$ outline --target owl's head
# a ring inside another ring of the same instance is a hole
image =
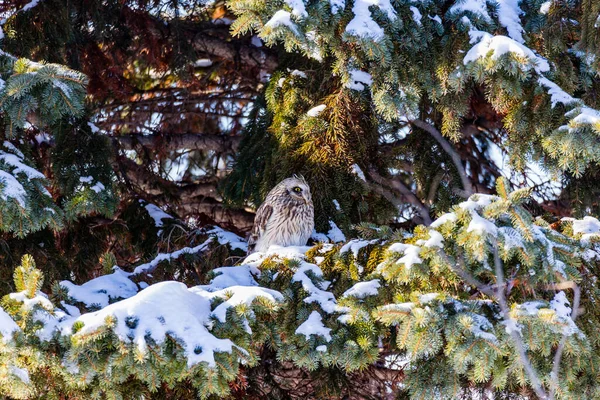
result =
[[[283,180],[278,186],[281,186],[285,193],[292,199],[298,202],[302,202],[306,204],[312,204],[312,198],[309,185],[306,181],[303,176],[294,175],[294,176]]]

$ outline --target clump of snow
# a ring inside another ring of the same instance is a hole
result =
[[[541,4],[539,11],[540,13],[545,15],[548,14],[551,6],[552,1],[547,1]]]
[[[327,352],[327,346],[323,345],[321,345],[316,347],[316,351],[321,352]]]
[[[487,206],[494,201],[499,199],[499,197],[494,195],[476,194],[471,196],[468,200],[459,204],[460,208],[471,211]]]
[[[575,130],[583,125],[596,125],[600,123],[600,112],[591,108],[587,107],[580,107],[574,109],[564,114],[571,119],[568,125],[564,125],[559,128],[561,130],[568,130],[569,133],[573,133]]]
[[[419,246],[409,244],[399,243],[393,243],[387,250],[391,252],[403,253],[405,255],[395,262],[398,264],[404,264],[405,268],[409,269],[415,264],[419,264],[423,261],[419,256],[421,249]]]
[[[509,227],[499,227],[498,230],[499,236],[504,239],[504,247],[507,251],[513,248],[525,248],[524,239],[521,233],[517,230],[513,228]]]
[[[330,240],[334,243],[342,242],[346,241],[346,238],[342,231],[340,230],[334,222],[330,220],[329,223],[331,228],[328,232],[327,235]]]
[[[300,18],[304,18],[308,16],[308,13],[306,12],[305,5],[303,0],[285,0],[285,3],[292,8],[292,14],[296,17]]]
[[[379,308],[382,310],[385,311],[392,311],[406,313],[410,313],[415,306],[415,303],[409,302],[405,302],[407,303],[399,303],[387,304]]]
[[[349,251],[353,253],[354,258],[357,258],[360,250],[368,245],[376,243],[379,240],[369,240],[353,239],[345,244],[340,250],[340,254],[343,254]]]
[[[30,379],[28,371],[25,369],[16,367],[16,366],[11,365],[10,367],[9,365],[9,372],[14,376],[15,376],[20,379],[23,383],[28,384],[30,383]]]
[[[265,27],[276,28],[276,27],[285,26],[291,29],[293,32],[298,33],[297,27],[292,21],[290,12],[282,10],[277,11],[265,25]]]
[[[463,60],[464,65],[484,57],[491,53],[492,59],[497,59],[508,53],[512,53],[520,57],[526,58],[533,63],[532,66],[538,73],[550,71],[550,67],[548,61],[541,57],[536,55],[532,50],[511,38],[501,35],[495,36],[483,31],[471,30],[469,34],[471,38],[471,43],[477,42],[466,54]]]
[[[129,279],[130,274],[115,266],[113,274],[104,275],[91,280],[81,285],[76,285],[69,281],[61,281],[59,284],[67,290],[69,296],[76,301],[84,304],[88,307],[96,306],[101,307],[106,307],[111,300],[128,298],[133,296],[137,293],[138,289],[135,283]]]
[[[568,105],[579,101],[567,93],[563,90],[555,83],[542,76],[538,78],[538,83],[542,86],[546,87],[551,97],[551,103],[553,108],[559,103],[566,105]]]
[[[212,66],[213,64],[212,60],[208,59],[199,59],[195,61],[193,65],[197,68],[203,68]]]
[[[208,240],[201,244],[192,248],[186,247],[171,253],[160,253],[151,261],[147,263],[137,266],[133,272],[133,274],[139,274],[151,272],[160,262],[165,261],[169,261],[177,259],[181,256],[185,254],[195,254],[206,249],[208,246],[214,239],[211,236]]]
[[[34,309],[33,308],[38,305],[46,309],[51,310],[54,308],[52,304],[48,298],[46,294],[39,292],[33,297],[29,298],[25,292],[19,292],[15,293],[10,293],[9,296],[10,298],[23,304],[23,307],[28,310]]]
[[[522,10],[519,6],[519,0],[497,0],[498,6],[498,17],[500,24],[506,28],[510,37],[520,43],[524,43],[524,40],[522,36],[524,30],[521,24],[519,16],[523,14]]]
[[[11,198],[17,201],[21,207],[26,208],[28,195],[24,187],[17,178],[31,180],[36,179],[45,180],[45,176],[40,172],[24,163],[24,154],[16,148],[12,143],[4,140],[3,145],[9,152],[0,150],[0,165],[5,169],[0,169],[0,198],[6,201]],[[50,195],[46,190],[45,195]]]
[[[91,190],[97,193],[98,193],[104,190],[105,188],[105,187],[101,182],[97,182],[92,186],[90,188]]]
[[[335,14],[339,12],[337,11],[344,10],[345,6],[345,0],[329,0],[329,1],[331,8],[332,14]]]
[[[573,220],[572,230],[574,234],[582,234],[582,241],[588,241],[592,237],[600,235],[600,221],[593,217],[589,216],[585,216],[582,220]]]
[[[518,308],[521,311],[526,315],[531,316],[537,315],[538,313],[539,308],[540,308],[545,306],[544,302],[540,301],[529,301],[531,302],[526,302],[519,305]]]
[[[487,22],[491,22],[491,19],[487,11],[487,0],[465,0],[463,1],[457,1],[449,10],[450,13],[457,13],[469,12],[478,16],[483,19]]]
[[[429,232],[430,238],[422,245],[425,247],[436,247],[443,248],[444,246],[443,244],[444,240],[443,236],[438,232],[432,229],[433,230],[429,230]]]
[[[349,71],[349,76],[350,78],[348,82],[345,86],[348,88],[359,91],[365,90],[365,86],[371,86],[372,82],[372,76],[368,73],[364,71],[354,69]]]
[[[331,292],[324,290],[314,283],[307,273],[309,273],[318,278],[322,278],[322,271],[317,265],[303,262],[294,274],[292,278],[292,282],[300,282],[303,288],[309,295],[304,300],[305,303],[318,303],[325,312],[330,313],[341,311],[342,308],[338,306],[334,296]]]
[[[435,15],[434,17],[429,16],[430,19],[436,22],[441,25],[442,23],[442,21],[439,15]]]
[[[505,329],[506,333],[510,334],[514,332],[521,334],[521,332],[522,326],[518,324],[516,320],[514,319],[509,316],[502,321],[500,323],[505,326]]]
[[[312,335],[322,336],[327,342],[331,341],[331,337],[330,333],[331,329],[324,326],[321,315],[316,311],[312,311],[307,320],[299,326],[295,332],[297,334],[304,335],[308,341]]]
[[[490,221],[480,216],[475,212],[471,213],[472,218],[467,229],[468,232],[475,232],[481,234],[487,234],[496,237],[498,229],[496,225]]]
[[[557,319],[561,322],[565,324],[562,330],[563,334],[570,336],[580,331],[571,317],[572,310],[570,306],[570,303],[565,294],[564,291],[559,291],[561,292],[556,293],[553,299],[550,303],[550,308],[555,311]]]
[[[244,239],[237,235],[231,232],[226,231],[219,227],[215,227],[207,232],[210,235],[214,235],[217,239],[220,244],[225,245],[229,245],[232,250],[239,249],[247,252],[248,248],[247,243]]]
[[[379,279],[374,279],[374,280],[362,282],[359,282],[343,293],[342,297],[353,297],[357,298],[362,299],[368,296],[374,296],[378,294],[378,290],[381,286]]]
[[[92,122],[88,122],[88,126],[90,127],[92,133],[96,133],[100,131],[100,128],[99,128],[94,124]]]
[[[420,26],[422,25],[421,18],[422,20],[422,15],[418,8],[414,6],[410,6],[411,14],[412,12],[413,19],[416,24]]]
[[[0,335],[5,343],[11,340],[13,332],[19,331],[20,329],[12,318],[0,307]]]
[[[289,73],[293,76],[295,76],[306,79],[307,77],[306,73],[302,71],[296,69],[290,72],[292,73]]]
[[[313,230],[313,232],[311,235],[311,239],[314,241],[318,242],[322,242],[326,243],[329,242],[329,239],[326,234],[316,232],[316,230]]]
[[[260,276],[260,270],[254,265],[247,264],[243,265],[230,267],[222,267],[214,269],[213,273],[217,275],[211,280],[210,287],[221,289],[235,286],[258,286],[258,284],[254,278]]]
[[[17,150],[18,152],[17,154],[13,154],[0,151],[0,160],[9,166],[13,167],[12,172],[13,176],[17,174],[22,173],[26,175],[28,179],[45,179],[45,175],[33,168],[23,163],[23,156],[21,152]],[[14,145],[10,144],[8,141],[3,144],[8,148],[7,143],[12,147],[9,148],[16,149]]]
[[[32,0],[24,6],[18,11],[26,11],[32,8],[37,6],[40,0]]]
[[[310,109],[306,114],[310,117],[316,117],[322,113],[325,110],[326,106],[327,105],[322,104],[320,105],[319,105]]]
[[[159,345],[165,342],[167,335],[175,337],[182,343],[189,367],[201,362],[206,362],[210,367],[215,365],[214,352],[231,352],[234,346],[230,340],[218,338],[211,334],[207,328],[210,324],[211,310],[211,303],[209,299],[193,293],[184,284],[177,282],[160,282],[149,287],[130,298],[110,305],[97,312],[84,314],[77,318],[70,319],[60,325],[63,334],[71,334],[73,324],[78,321],[85,325],[73,336],[83,336],[96,331],[106,324],[107,319],[116,318],[116,323],[112,329],[121,341],[134,344],[142,354],[146,354],[148,349],[146,337],[150,338]]]
[[[337,211],[342,211],[341,208],[341,207],[339,203],[336,199],[333,199],[332,202],[334,205]]]
[[[472,322],[471,329],[470,329],[474,336],[478,337],[493,343],[497,343],[497,338],[494,334],[489,332],[493,330],[493,326],[489,320],[483,316],[475,313],[465,313],[470,318]]]
[[[443,215],[434,221],[430,226],[433,228],[437,228],[448,222],[454,222],[458,219],[455,213],[451,212],[452,213],[447,213]]]
[[[255,299],[259,297],[262,297],[272,302],[278,302],[283,300],[283,295],[277,291],[265,288],[253,286],[231,286],[227,288],[212,293],[212,297],[218,297],[226,299],[226,300],[215,308],[212,313],[219,321],[224,322],[226,321],[227,310],[233,307],[243,304],[250,306]]]
[[[0,170],[0,185],[2,186],[0,189],[0,197],[7,202],[9,198],[11,198],[17,201],[21,207],[26,208],[26,202],[27,194],[21,183],[11,174],[3,170]]]
[[[396,20],[396,12],[391,4],[390,0],[355,0],[352,10],[354,14],[354,17],[346,27],[346,32],[352,35],[365,38],[370,38],[376,41],[382,39],[384,35],[384,31],[372,18],[370,9],[368,7],[375,6],[379,7],[382,12],[384,12],[391,21]]]
[[[363,171],[361,169],[357,164],[353,164],[351,167],[351,172],[355,174],[359,179],[366,182],[366,178]]]
[[[253,35],[251,39],[251,44],[256,47],[262,47],[263,45],[263,43],[259,36]]]
[[[164,226],[164,222],[163,224],[163,219],[173,219],[173,217],[165,212],[157,206],[153,204],[149,203],[144,206],[150,216],[155,222],[155,226],[159,228]],[[140,202],[144,202],[141,199]],[[158,234],[160,235],[160,230]]]
[[[436,299],[440,296],[439,293],[426,293],[428,294],[419,295],[419,302],[422,304],[427,304]]]

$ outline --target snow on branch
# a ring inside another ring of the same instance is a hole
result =
[[[110,305],[99,311],[85,314],[75,319],[70,319],[60,325],[61,332],[66,335],[72,334],[76,337],[92,333],[103,326],[112,318],[116,321],[113,329],[120,341],[133,343],[142,354],[146,354],[148,350],[147,336],[160,346],[164,343],[168,335],[173,336],[183,343],[184,352],[189,367],[200,362],[206,362],[210,367],[215,365],[214,352],[231,352],[234,346],[231,340],[218,338],[211,334],[207,328],[210,324],[211,312],[211,299],[192,293],[184,284],[177,282],[161,282],[147,288],[133,297]],[[83,323],[83,327],[76,332],[71,332],[75,322]]]

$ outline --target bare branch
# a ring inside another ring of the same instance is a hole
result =
[[[434,177],[431,182],[427,198],[427,204],[429,205],[433,204],[436,195],[439,187],[444,177],[445,173],[444,171],[439,171]]]
[[[240,45],[221,39],[203,34],[197,34],[194,39],[194,46],[195,50],[222,59],[235,62],[238,61],[250,66],[260,67],[268,72],[274,71],[279,64],[275,55],[267,51],[263,48],[259,48],[251,45]]]
[[[169,151],[181,149],[192,149],[211,150],[220,153],[234,153],[237,149],[241,140],[241,136],[228,136],[216,134],[195,134],[189,133],[187,134],[173,134],[161,136],[155,135],[134,134],[130,135],[114,136],[120,147],[125,150],[131,150],[141,146],[148,148],[158,148]]]
[[[189,202],[173,205],[173,207],[179,215],[205,215],[209,220],[226,229],[230,229],[241,232],[249,232],[252,228],[254,221],[254,213],[244,209],[236,209],[228,208],[221,203],[210,198],[206,198],[195,202]]]
[[[430,225],[432,221],[428,207],[423,204],[412,191],[405,186],[399,179],[387,179],[378,174],[373,168],[368,171],[370,176],[378,185],[391,187],[399,192],[407,202],[414,206],[421,217],[425,225]],[[386,197],[386,190],[383,186],[377,189],[375,185],[367,183],[369,187]],[[389,200],[395,205],[394,201]]]
[[[458,172],[465,192],[469,195],[473,194],[474,192],[473,188],[464,168],[460,155],[456,152],[452,146],[434,126],[419,119],[416,119],[412,121],[412,124],[426,131],[432,135],[435,140],[439,143],[446,153],[450,155],[453,162]]]
[[[449,266],[452,270],[455,273],[466,282],[477,289],[480,292],[490,297],[495,297],[495,293],[493,289],[493,286],[485,284],[477,279],[468,272],[466,265],[460,253],[458,255],[455,262],[452,262],[448,256],[440,249],[438,254]]]

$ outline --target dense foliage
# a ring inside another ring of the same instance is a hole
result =
[[[9,398],[369,398],[598,398],[597,281],[600,235],[599,211],[597,165],[600,160],[599,61],[600,10],[595,1],[520,0],[236,0],[209,2],[186,0],[86,0],[79,2],[13,0],[0,4],[0,393]],[[245,234],[252,225],[253,211],[279,179],[301,172],[312,186],[317,228],[308,247],[275,248],[246,257]]]

